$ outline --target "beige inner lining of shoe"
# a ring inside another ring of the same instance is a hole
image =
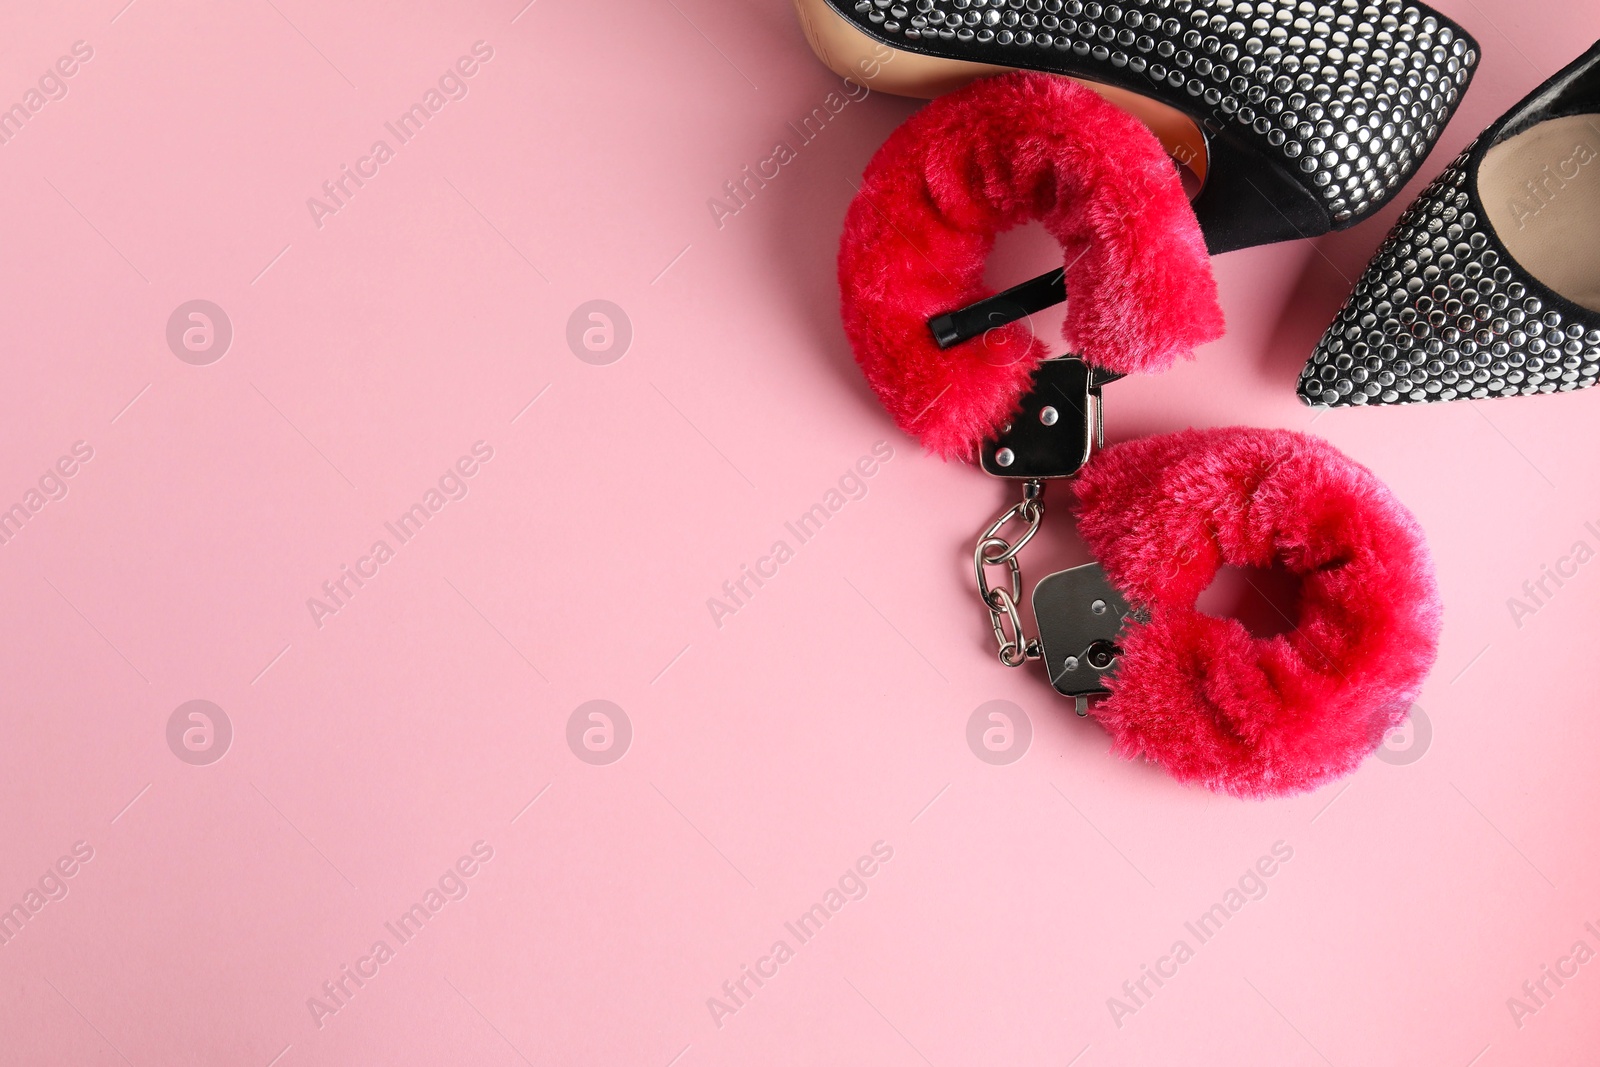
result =
[[[794,0],[805,35],[817,57],[834,73],[848,77],[874,91],[932,99],[982,77],[1005,72],[1014,68],[932,57],[897,49],[871,39],[829,7],[825,0]],[[1208,160],[1204,137],[1198,126],[1184,113],[1128,90],[1075,78],[1123,110],[1133,114],[1155,133],[1184,173],[1191,197],[1197,194],[1205,178]]]
[[[1585,114],[1547,120],[1488,149],[1478,173],[1478,192],[1496,234],[1522,268],[1560,295],[1585,308],[1600,312],[1600,114]]]

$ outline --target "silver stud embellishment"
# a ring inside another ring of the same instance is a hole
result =
[[[1466,186],[1467,166],[1476,146],[1469,146],[1402,215],[1300,374],[1299,393],[1307,403],[1319,407],[1431,402],[1565,391],[1592,385],[1600,378],[1600,313],[1563,315],[1527,289],[1533,281],[1516,281],[1487,222],[1470,209]]]
[[[979,41],[995,52],[1042,49],[1092,58],[1182,92],[1209,112],[1210,120],[1239,129],[1271,156],[1290,161],[1337,223],[1345,223],[1368,212],[1399,189],[1416,158],[1427,153],[1455,108],[1479,56],[1453,29],[1404,0],[1349,0],[1319,5],[1286,2],[1249,4],[1228,0],[1147,0],[1107,5],[1056,0],[987,3],[980,0],[916,0],[916,16],[904,22],[907,7],[882,3],[861,0],[854,9],[878,31],[913,42],[925,39]],[[1177,66],[1145,60],[1152,54]]]

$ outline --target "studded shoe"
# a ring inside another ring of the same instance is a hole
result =
[[[1493,123],[1409,207],[1379,250],[1300,375],[1298,392],[1308,404],[1319,407],[1424,402],[1566,391],[1594,385],[1600,374],[1600,47],[1600,42]]]
[[[1201,158],[1178,157],[1202,182],[1193,205],[1212,253],[1347,228],[1381,208],[1417,170],[1462,98],[1480,56],[1476,42],[1451,21],[1411,0],[1259,0],[1135,0],[1105,4],[1075,0],[794,0],[812,47],[830,68],[875,89],[932,97],[976,76],[1007,69],[1039,69],[1086,81],[1151,124],[1170,146],[1184,139],[1173,124],[1187,126]]]

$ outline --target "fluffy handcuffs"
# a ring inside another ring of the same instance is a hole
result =
[[[1054,688],[1110,731],[1117,754],[1154,760],[1179,779],[1243,797],[1306,791],[1353,770],[1405,717],[1435,658],[1442,611],[1424,535],[1414,517],[1372,473],[1317,437],[1285,430],[1236,427],[1178,432],[1101,447],[1101,388],[1128,373],[1162,371],[1223,331],[1205,245],[1173,164],[1148,129],[1086,87],[1052,75],[1016,72],[980,81],[930,103],[895,132],[874,156],[848,213],[838,262],[844,325],[864,374],[900,428],[943,457],[977,460],[988,474],[1021,481],[1024,495],[979,537],[975,551],[977,582],[1006,665],[1042,658]],[[1204,615],[1195,605],[1222,565],[1265,567],[1277,564],[1300,579],[1297,626],[1285,634],[1255,637],[1238,620]],[[1019,553],[1041,525],[1045,480],[1072,476],[1078,531],[1097,562],[1044,577],[1031,596],[1039,639],[1023,636]],[[1060,242],[1066,266],[1049,280],[1056,292],[986,290],[981,273],[997,232],[1036,218]],[[1069,296],[1063,332],[1074,356],[1056,359],[1014,319],[1063,295]]]

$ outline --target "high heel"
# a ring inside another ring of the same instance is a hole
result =
[[[1203,183],[1193,205],[1212,253],[1343,229],[1379,210],[1415,172],[1458,105],[1478,61],[1478,45],[1466,32],[1427,7],[1404,0],[1338,0],[1320,5],[1220,0],[1138,0],[1105,4],[1075,0],[796,0],[808,38],[825,64],[875,89],[933,96],[973,77],[1013,68],[1044,70],[1084,81],[1147,121]],[[1193,133],[1184,149],[1182,126]]]
[[[1422,402],[1566,391],[1593,385],[1600,376],[1600,47],[1598,43],[1493,123],[1405,210],[1301,373],[1298,392],[1307,403],[1319,407]]]

